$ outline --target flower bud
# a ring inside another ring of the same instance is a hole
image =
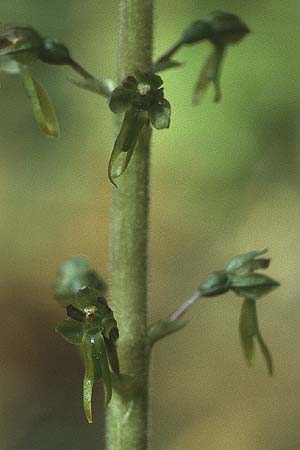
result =
[[[239,17],[233,14],[220,11],[216,11],[211,13],[206,17],[192,23],[184,32],[181,39],[182,44],[193,44],[205,40],[210,40],[214,45],[223,46],[235,43],[241,40],[250,31],[246,24],[243,23]]]
[[[64,44],[56,40],[45,38],[39,52],[39,59],[48,64],[61,65],[69,64],[72,60],[69,51]]]
[[[215,11],[208,15],[204,20],[208,23],[210,28],[208,38],[210,41],[218,45],[222,45],[233,44],[241,40],[244,36],[250,32],[250,30],[246,24],[242,22],[240,18],[237,15],[220,11]]]

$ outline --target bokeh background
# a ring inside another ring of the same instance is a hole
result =
[[[224,65],[222,77],[223,101],[215,106],[211,89],[199,107],[191,106],[191,94],[197,73],[210,49],[207,44],[181,49],[177,59],[186,62],[184,68],[164,73],[165,93],[173,108],[171,129],[153,133],[150,261],[151,321],[164,317],[192,293],[202,278],[210,271],[222,268],[233,255],[268,246],[273,261],[268,273],[282,283],[281,288],[259,302],[258,310],[261,329],[275,359],[275,377],[269,378],[259,352],[253,369],[247,369],[240,349],[238,323],[241,300],[231,295],[200,301],[191,312],[193,320],[187,329],[157,345],[153,357],[151,385],[152,448],[156,450],[300,450],[300,309],[299,305],[300,215],[300,122],[299,38],[300,6],[297,0],[159,1],[155,8],[155,57],[161,54],[190,22],[217,8],[235,12],[247,22],[253,32],[240,45],[229,49]],[[57,270],[63,261],[71,255],[88,254],[93,266],[108,280],[110,275],[111,186],[107,179],[107,164],[112,146],[111,116],[103,99],[73,86],[66,80],[69,70],[40,64],[35,65],[34,74],[44,85],[55,103],[62,131],[58,141],[45,140],[35,125],[30,104],[18,77],[1,74],[0,143],[0,282],[1,286],[0,369],[0,448],[4,450],[99,450],[103,448],[104,426],[101,389],[95,392],[95,424],[87,426],[81,406],[82,367],[77,351],[54,333],[55,324],[64,317],[64,312],[53,299],[52,289]],[[1,0],[1,22],[33,25],[45,35],[58,38],[68,45],[76,59],[98,77],[114,77],[117,41],[118,0],[51,0]]]

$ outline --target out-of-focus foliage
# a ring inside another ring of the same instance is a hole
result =
[[[151,322],[165,317],[191,294],[205,274],[220,267],[232,255],[268,246],[272,255],[272,274],[283,286],[257,304],[261,329],[272,350],[275,363],[275,376],[271,379],[266,377],[263,361],[259,354],[254,369],[246,368],[239,347],[236,318],[243,301],[229,294],[223,299],[204,299],[194,306],[190,326],[158,345],[154,352],[152,374],[153,447],[157,450],[180,450],[184,448],[212,450],[298,450],[300,438],[299,422],[300,326],[299,293],[300,223],[300,149],[300,85],[298,69],[300,8],[297,1],[275,2],[270,0],[174,1],[174,11],[166,0],[156,3],[155,58],[163,53],[190,23],[216,9],[231,11],[244,19],[252,32],[243,43],[229,50],[222,76],[223,101],[215,106],[210,90],[199,106],[192,107],[190,96],[196,75],[211,50],[209,45],[182,48],[175,57],[185,65],[163,73],[165,95],[172,105],[171,129],[155,133],[153,140],[150,263]],[[46,141],[36,128],[24,90],[18,77],[1,75],[0,146],[0,209],[1,306],[2,310],[1,343],[0,448],[16,450],[42,448],[46,450],[65,450],[65,442],[71,450],[99,450],[103,434],[101,410],[94,411],[94,423],[90,429],[82,414],[80,385],[83,367],[53,330],[62,313],[52,296],[52,283],[62,262],[74,254],[87,254],[93,267],[109,280],[109,244],[111,209],[111,185],[107,179],[107,164],[112,146],[111,115],[104,99],[79,89],[65,80],[72,72],[64,67],[53,68],[37,63],[33,75],[44,84],[55,105],[61,128],[61,138],[55,141]],[[103,78],[112,78],[115,72],[118,1],[94,0],[84,4],[76,0],[61,2],[2,0],[1,5],[1,22],[31,25],[45,36],[55,37],[66,44],[72,53],[91,73]]]

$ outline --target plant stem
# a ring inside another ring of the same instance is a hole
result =
[[[111,295],[114,314],[117,320],[120,333],[118,344],[118,352],[121,373],[125,375],[129,381],[126,391],[115,390],[107,412],[107,450],[143,450],[147,449],[148,387],[149,350],[147,338],[147,242],[148,238],[149,174],[150,128],[146,126],[137,145],[133,157],[127,170],[119,179],[119,188],[114,188],[113,209]],[[119,80],[138,69],[144,71],[151,67],[152,47],[152,28],[153,0],[120,0],[120,27],[118,69]]]

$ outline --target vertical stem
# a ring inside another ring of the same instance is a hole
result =
[[[107,411],[107,450],[145,450],[147,446],[148,384],[149,351],[146,338],[147,332],[147,249],[148,227],[150,129],[146,127],[136,147],[133,157],[127,170],[118,180],[118,188],[114,189],[113,208],[111,296],[114,313],[117,320],[120,333],[118,344],[118,351],[121,373],[130,377],[129,389],[124,393],[114,391],[112,399]],[[152,34],[153,0],[120,0],[120,26],[118,68],[118,75],[121,80],[125,75],[132,74],[135,69],[148,70],[152,62]]]

